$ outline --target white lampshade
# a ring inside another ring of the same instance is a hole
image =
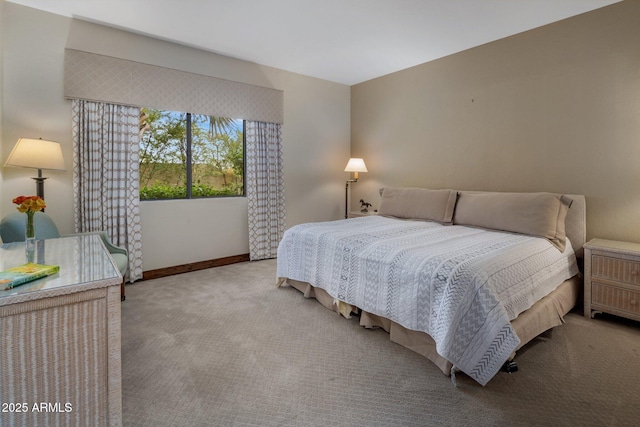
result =
[[[368,171],[364,162],[362,158],[351,158],[346,166],[344,171],[347,172],[368,172]]]
[[[19,138],[5,162],[4,166],[13,166],[40,169],[64,171],[66,170],[60,144],[56,142],[39,139]]]

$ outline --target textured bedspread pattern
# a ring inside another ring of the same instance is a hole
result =
[[[438,353],[484,386],[495,375],[520,342],[509,321],[568,279],[579,272],[570,243],[563,254],[544,239],[459,226],[445,226],[432,222],[410,221],[372,216],[337,221],[302,224],[287,230],[278,248],[278,277],[303,281],[325,290],[334,298],[354,305],[368,312],[385,317],[409,329],[425,332],[435,340]]]

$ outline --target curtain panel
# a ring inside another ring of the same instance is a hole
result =
[[[246,121],[246,175],[245,179],[248,208],[250,259],[255,260],[273,258],[277,257],[277,248],[285,229],[285,204],[281,133],[281,124]]]
[[[131,282],[142,278],[142,238],[140,216],[139,187],[139,134],[140,108],[81,100],[72,100],[73,155],[74,169],[73,183],[74,195],[74,219],[76,232],[106,231],[112,242],[128,250],[129,266],[126,279]]]

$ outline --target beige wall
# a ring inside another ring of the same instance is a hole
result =
[[[50,177],[46,184],[47,210],[65,234],[73,231],[71,158],[70,102],[63,99],[63,55],[66,46],[131,60],[284,90],[284,118],[283,133],[287,226],[309,221],[338,219],[343,211],[343,169],[349,154],[350,122],[350,88],[346,86],[254,64],[155,39],[58,16],[6,2],[2,21],[3,53],[5,65],[4,82],[3,159],[19,136],[40,136],[61,142],[69,171],[65,173],[47,173]],[[148,270],[235,255],[249,252],[246,198],[228,198],[185,201],[142,202],[144,270]],[[9,195],[33,193],[32,171],[6,168],[0,189],[6,196],[1,202],[3,211],[11,210]]]
[[[640,24],[640,2],[624,2],[491,43],[396,73],[353,86],[351,102],[352,155],[364,157],[369,170],[354,187],[353,200],[363,197],[378,206],[377,188],[386,185],[502,191],[543,191],[585,194],[587,199],[588,236],[640,241]]]
[[[69,20],[52,14],[34,12],[28,8],[5,2],[1,25],[2,39],[2,59],[4,67],[2,87],[3,114],[2,119],[2,165],[19,137],[41,138],[61,142],[67,169],[71,168],[70,117],[70,106],[63,100],[62,77],[62,55],[67,36]],[[45,186],[45,195],[49,204],[47,210],[61,227],[61,231],[68,233],[72,231],[71,207],[73,202],[70,182],[71,172],[45,172],[43,176],[48,176]],[[3,216],[16,210],[11,201],[17,195],[35,195],[35,182],[30,178],[38,174],[34,169],[10,168],[2,167],[1,202]]]
[[[351,87],[348,87],[59,16],[4,2],[0,5],[2,64],[0,75],[0,153],[2,162],[20,136],[41,137],[61,141],[69,173],[50,172],[46,185],[49,212],[65,234],[73,231],[72,205],[70,103],[63,98],[63,55],[65,46],[91,50],[95,52],[284,90],[285,123],[283,127],[287,226],[309,221],[337,219],[343,214],[344,166],[349,155],[364,157],[370,170],[353,187],[353,200],[363,197],[378,206],[377,188],[382,185],[403,185],[513,191],[550,191],[586,194],[588,205],[588,236],[640,241],[640,27],[640,3],[624,2]],[[145,270],[248,252],[245,198],[184,201],[142,202]],[[0,178],[0,214],[11,212],[14,195],[34,193],[33,171],[2,167]]]
[[[3,60],[4,56],[0,54],[0,159],[4,159],[5,155],[3,149],[3,106],[4,102],[3,89],[4,84],[3,83],[4,62]],[[3,21],[5,0],[0,0],[0,23],[4,22]],[[0,218],[5,215],[4,204],[0,202]],[[0,53],[2,50],[3,42],[2,31],[0,31]],[[3,194],[2,185],[0,185],[0,200],[4,200]],[[3,176],[3,172],[0,166],[0,182],[2,182]]]

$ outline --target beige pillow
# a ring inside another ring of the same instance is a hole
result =
[[[569,197],[546,193],[481,193],[459,192],[454,219],[454,225],[466,225],[513,232],[546,238],[561,251],[564,251],[566,242],[565,227],[565,218],[572,201]]]
[[[451,223],[455,206],[457,196],[457,192],[452,190],[433,190],[421,188],[402,188],[386,187],[380,190],[382,197],[378,213],[381,215],[391,216],[400,218],[424,220],[436,221],[442,223]]]

